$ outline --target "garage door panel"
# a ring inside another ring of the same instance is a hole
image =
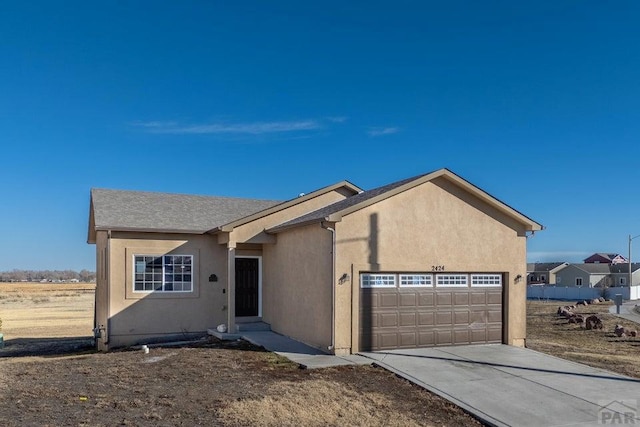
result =
[[[431,326],[435,325],[435,312],[419,312],[418,315],[418,326]]]
[[[498,343],[502,342],[502,327],[500,326],[501,327],[489,328],[487,330],[487,342],[492,343]]]
[[[422,332],[422,331],[418,333],[418,346],[420,347],[424,347],[433,346],[436,344],[435,331],[426,331]]]
[[[436,325],[451,325],[453,322],[453,313],[450,311],[438,311],[436,314]]]
[[[502,314],[501,310],[497,309],[498,310],[489,310],[487,313],[487,321],[490,323],[501,323],[502,321]]]
[[[481,309],[483,310],[474,310],[470,311],[470,324],[481,324],[483,325],[487,323],[487,313],[485,309]]]
[[[487,292],[487,304],[503,305],[502,304],[502,295],[501,291],[489,291],[491,292]]]
[[[438,345],[448,345],[452,343],[453,341],[453,331],[451,330],[437,330],[436,332],[435,330],[436,340],[435,344]]]
[[[453,320],[454,318],[453,324],[456,325],[469,325],[469,320],[470,316],[469,315],[469,311],[464,310],[466,311],[454,311],[453,314]]]
[[[469,344],[471,341],[469,335],[469,330],[465,329],[455,329],[453,332],[453,344]]]
[[[434,299],[434,294],[433,290],[428,292],[420,292],[419,294],[418,303],[419,307],[430,307],[428,308],[434,307],[435,297]]]
[[[458,306],[462,305],[464,306],[468,306],[469,304],[469,293],[467,292],[456,292],[454,295],[454,305]]]
[[[472,342],[480,342],[487,341],[487,331],[484,327],[480,329],[472,329],[470,330],[471,338]]]
[[[417,321],[418,313],[414,311],[415,312],[401,312],[399,316],[400,320],[400,326],[404,327],[409,326],[417,326],[416,319]]]
[[[371,288],[361,288],[360,313],[360,349],[365,350],[385,350],[397,348],[408,348],[480,343],[502,343],[502,290],[501,286],[489,287],[481,285],[464,287],[407,286]]]
[[[475,292],[475,291],[470,293],[470,305],[478,305],[482,306],[486,305],[486,293],[484,292]]]
[[[416,294],[414,293],[402,293],[404,294],[400,294],[400,307],[404,308],[405,307],[416,307]]]
[[[394,332],[392,333],[385,333],[379,334],[378,339],[378,343],[380,348],[384,349],[397,348],[399,343],[398,340],[398,334]]]
[[[383,293],[379,295],[378,306],[380,308],[394,308],[398,306],[398,295],[395,293]]]
[[[452,293],[446,291],[436,292],[436,303],[438,307],[443,306],[451,306],[453,300]]]
[[[382,313],[378,316],[379,322],[379,326],[382,327],[395,327],[399,326],[398,320],[398,316],[399,317],[397,312],[392,312],[394,313]]]
[[[403,333],[399,333],[399,335],[400,347],[407,348],[416,347],[417,343],[416,338],[416,333],[414,332],[401,332]]]

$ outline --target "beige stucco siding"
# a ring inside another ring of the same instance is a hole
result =
[[[303,215],[344,199],[352,193],[344,189],[340,188],[335,190],[325,193],[313,198],[272,214],[237,227],[230,233],[229,240],[240,243],[245,242],[255,242],[262,243],[263,231],[292,219]]]
[[[274,245],[265,245],[263,249],[263,319],[275,331],[326,351],[331,344],[332,308],[331,276],[332,266],[332,237],[330,232],[316,224],[286,231],[278,234],[278,243]]]
[[[336,280],[346,273],[351,277],[351,282],[337,286],[336,353],[358,352],[359,272],[364,271],[431,272],[432,266],[443,266],[445,272],[484,272],[503,273],[505,285],[505,343],[515,345],[524,345],[525,332],[526,268],[526,238],[523,226],[464,191],[443,179],[435,179],[343,217],[341,221],[336,223],[337,249]],[[514,284],[515,278],[519,273],[523,278]]]
[[[109,347],[129,345],[148,339],[199,333],[226,321],[227,296],[223,291],[227,282],[227,264],[226,249],[215,242],[211,236],[193,235],[130,233],[113,233],[108,245],[109,249],[110,265],[109,273],[110,289],[108,304],[109,330]],[[133,255],[167,255],[193,255],[193,292],[178,293],[168,292],[133,292]],[[208,278],[212,273],[218,276],[218,282],[209,282]]]
[[[98,231],[96,234],[96,281],[95,300],[94,327],[98,328],[97,345],[98,350],[103,351],[107,349],[106,342],[108,331],[108,309],[109,305],[108,298],[108,266],[107,251],[108,235],[107,231]]]

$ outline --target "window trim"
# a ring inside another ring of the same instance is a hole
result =
[[[398,273],[398,286],[401,288],[408,288],[413,287],[420,288],[433,287],[435,282],[434,281],[433,274],[421,273]],[[419,282],[426,278],[427,284],[423,284],[419,283],[415,284],[412,279],[412,283],[403,284],[403,280],[410,277],[414,278],[416,277],[420,277]]]
[[[470,276],[470,287],[503,287],[503,279],[502,274],[492,273],[471,273]],[[480,283],[474,284],[474,278],[481,278],[484,277],[484,280],[491,280],[491,278],[497,279],[499,283]]]
[[[175,294],[193,294],[195,290],[195,282],[194,278],[195,274],[195,256],[191,254],[177,254],[173,253],[167,254],[149,254],[135,253],[131,255],[133,259],[132,266],[132,292],[135,294],[153,294],[151,293],[168,295]],[[162,270],[161,275],[162,285],[162,289],[141,290],[136,288],[137,259],[139,257],[162,258]],[[188,282],[183,281],[179,282],[174,281],[171,283],[182,283],[184,288],[185,282],[189,284],[189,290],[166,290],[167,281],[166,280],[167,274],[173,274],[173,272],[169,273],[166,272],[167,263],[166,258],[169,257],[190,257],[191,273],[190,271],[191,280]]]
[[[575,280],[575,286],[579,287],[583,286],[583,278],[581,277],[576,277]]]
[[[397,288],[397,273],[360,273],[360,288]],[[365,284],[365,277],[370,278],[377,277],[381,279],[385,276],[387,279],[391,278],[393,283],[392,284],[376,283],[368,283],[371,281],[367,280]]]
[[[445,273],[441,274],[436,274],[435,288],[440,288],[449,287],[456,288],[468,288],[470,284],[469,274],[454,273]],[[464,279],[464,283],[440,283],[441,279],[447,278],[445,277],[453,278],[457,278]]]

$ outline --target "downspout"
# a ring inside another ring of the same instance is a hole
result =
[[[109,336],[108,336],[110,329],[110,308],[111,304],[110,297],[110,290],[111,286],[110,279],[111,240],[112,236],[112,230],[107,230],[107,237],[106,252],[104,262],[104,279],[106,299],[106,325],[97,324],[97,334],[102,343],[101,351],[104,351],[108,349]],[[97,306],[93,309],[96,310]]]
[[[335,229],[331,227],[327,226],[323,223],[321,223],[321,227],[331,232],[332,236],[332,248],[331,252],[332,258],[331,284],[332,302],[331,325],[331,343],[328,349],[331,351],[335,351],[335,309],[336,302],[335,281],[336,259],[336,238]]]

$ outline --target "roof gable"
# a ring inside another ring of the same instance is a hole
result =
[[[270,232],[278,232],[290,228],[324,221],[331,222],[338,222],[344,216],[427,182],[442,177],[479,198],[481,200],[524,225],[527,231],[536,231],[544,229],[541,225],[534,221],[460,177],[447,169],[441,169],[436,171],[403,180],[370,190],[361,193],[279,225],[268,230]]]
[[[585,272],[589,274],[628,274],[629,270],[629,264],[627,263],[610,264],[606,263],[575,263],[567,265],[568,266]],[[640,269],[640,263],[631,263],[632,273],[634,273]]]
[[[88,243],[94,243],[96,230],[169,232],[176,233],[203,233],[214,228],[278,204],[278,201],[222,197],[203,196],[150,192],[101,189],[91,189],[89,228]]]
[[[348,181],[344,180],[335,184],[325,187],[319,189],[309,193],[303,194],[296,198],[280,203],[268,208],[217,227],[208,231],[213,233],[218,231],[229,232],[235,228],[248,223],[295,206],[332,191],[344,191],[352,197],[364,191]]]
[[[566,262],[549,262],[545,263],[527,263],[527,272],[552,272],[559,267],[563,267],[569,264]]]

